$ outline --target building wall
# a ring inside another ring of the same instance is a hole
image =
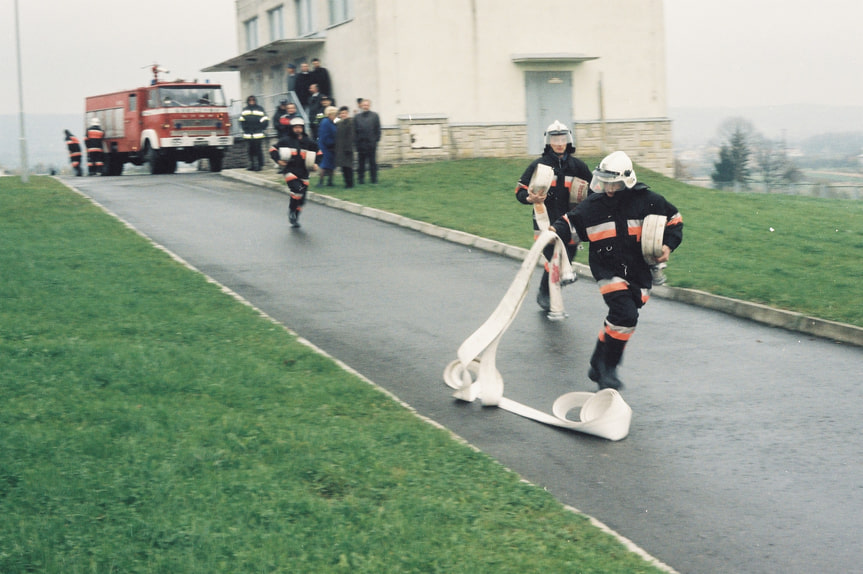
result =
[[[450,124],[445,117],[418,119],[400,118],[396,125],[384,127],[378,151],[378,160],[383,163],[401,163],[489,157],[501,158],[526,156],[527,142],[527,128],[524,123],[510,124]],[[644,120],[638,121],[594,122],[576,122],[572,130],[577,143],[577,151],[579,156],[603,156],[616,150],[625,150],[636,163],[667,176],[673,176],[673,156],[671,146],[671,120]],[[436,147],[415,147],[415,134],[418,126],[425,128],[436,126],[440,136],[440,145]]]
[[[525,71],[567,71],[573,73],[572,117],[580,152],[592,155],[623,148],[639,163],[668,175],[672,175],[671,124],[667,118],[663,10],[662,0],[546,0],[528,5],[516,0],[352,0],[353,19],[328,27],[328,2],[315,1],[318,36],[327,38],[322,46],[297,55],[297,60],[319,57],[331,73],[337,103],[354,108],[357,97],[370,97],[386,131],[380,150],[381,161],[424,161],[436,158],[524,156],[527,152]],[[268,44],[267,10],[283,4],[286,35],[293,38],[297,27],[293,3],[282,0],[237,0],[238,50],[245,51],[244,20],[258,14],[260,44]],[[416,148],[412,142],[412,130],[439,132],[439,146]],[[269,85],[272,63],[241,72],[243,88],[252,87],[255,71],[264,73],[263,85]],[[574,54],[597,58],[581,62],[573,59],[541,60],[536,55]],[[513,62],[514,55],[534,55],[525,63]]]

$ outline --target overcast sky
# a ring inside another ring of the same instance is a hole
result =
[[[863,45],[858,32],[863,18],[863,1],[852,0],[665,0],[668,95],[668,107],[751,106],[803,103],[838,105],[863,105],[863,77],[860,67]],[[24,92],[25,113],[82,113],[84,96],[134,87],[149,81],[148,65],[157,62],[183,79],[205,78],[198,70],[238,55],[234,0],[148,0],[144,3],[121,0],[18,0]],[[19,106],[16,55],[14,0],[0,0],[0,74],[0,114],[16,114]],[[207,74],[211,81],[224,83],[228,98],[240,98],[237,73]]]

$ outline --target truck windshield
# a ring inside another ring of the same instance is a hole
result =
[[[162,107],[216,106],[225,106],[225,101],[221,88],[217,86],[195,86],[187,87],[163,87],[159,88],[159,99]]]

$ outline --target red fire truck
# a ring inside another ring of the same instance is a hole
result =
[[[97,116],[104,131],[105,175],[121,175],[124,164],[128,162],[139,166],[147,162],[151,174],[175,173],[178,160],[189,163],[206,157],[212,172],[221,171],[225,151],[231,146],[230,119],[221,86],[217,84],[181,81],[161,81],[158,74],[168,72],[157,66],[152,66],[153,80],[149,86],[86,98],[86,122]]]

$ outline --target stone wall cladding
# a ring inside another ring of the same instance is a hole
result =
[[[406,163],[487,157],[507,158],[527,156],[526,124],[501,125],[485,124],[470,125],[462,124],[451,124],[444,119],[401,121],[398,126],[388,126],[383,128],[377,156],[380,163]],[[667,119],[604,122],[576,122],[573,132],[576,138],[579,156],[601,156],[619,149],[627,152],[636,163],[667,176],[673,176],[673,161],[671,121]],[[440,148],[411,149],[410,127],[412,123],[437,123],[441,125],[442,144]]]

